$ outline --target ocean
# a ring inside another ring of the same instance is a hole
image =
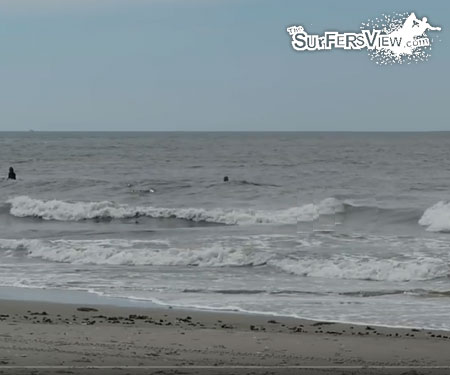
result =
[[[450,330],[450,197],[450,133],[88,133],[0,133],[0,169],[6,178],[10,165],[16,170],[17,181],[1,179],[0,187],[0,286],[24,288],[85,291],[99,295],[180,307],[267,313],[322,320]]]

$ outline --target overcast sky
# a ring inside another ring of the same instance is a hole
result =
[[[450,1],[381,0],[375,1],[291,0],[0,0],[0,130],[257,130],[450,130],[449,111],[450,67]],[[381,67],[370,61],[366,51],[352,52],[339,51],[306,53],[292,51],[286,26],[303,24],[310,33],[321,33],[325,30],[358,31],[362,21],[393,11],[414,11],[419,18],[427,16],[430,23],[444,28],[439,34],[441,41],[433,45],[433,54],[427,63]]]

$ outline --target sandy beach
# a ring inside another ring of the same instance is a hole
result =
[[[211,312],[165,308],[138,308],[101,305],[58,304],[54,303],[0,300],[0,374],[9,374],[164,374],[380,374],[448,374],[450,370],[450,333],[426,330],[402,329],[311,321],[262,315]]]

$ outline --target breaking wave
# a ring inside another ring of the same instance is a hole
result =
[[[427,230],[433,232],[450,232],[450,202],[441,201],[427,209],[419,220],[419,224],[427,227]]]
[[[379,281],[395,281],[399,282],[417,280],[430,280],[438,278],[448,277],[450,271],[448,265],[445,261],[436,258],[428,257],[423,257],[404,259],[381,259],[372,257],[354,256],[335,256],[329,259],[323,259],[311,258],[293,262],[287,259],[277,262],[276,266],[287,272],[302,276],[329,278],[366,280]]]
[[[171,218],[182,219],[197,222],[206,222],[231,225],[236,224],[269,224],[273,223],[286,224],[294,224],[300,221],[313,221],[320,215],[331,214],[344,211],[344,204],[336,198],[327,198],[316,205],[312,204],[280,210],[225,209],[221,208],[208,209],[198,208],[166,208],[147,206],[131,206],[124,204],[118,204],[110,201],[92,202],[68,202],[56,200],[46,200],[34,199],[27,196],[18,196],[7,201],[10,206],[10,214],[19,217],[36,217],[46,220],[69,221],[75,221],[100,218],[119,219],[138,217],[144,216],[154,218]]]
[[[169,240],[121,240],[117,239],[91,240],[13,240],[2,239],[0,243],[0,249],[10,256],[24,255],[28,257],[44,259],[49,261],[76,264],[149,266],[219,267],[255,267],[266,266],[278,271],[305,277],[311,277],[335,279],[351,279],[381,281],[396,281],[429,280],[448,277],[450,273],[448,260],[430,256],[383,258],[342,253],[327,257],[304,255],[297,253],[286,254],[263,246],[250,246],[247,242],[240,246],[227,244],[219,241],[208,246],[192,248],[174,247]]]

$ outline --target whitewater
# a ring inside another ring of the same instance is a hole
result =
[[[246,311],[369,324],[450,329],[448,318],[450,303],[450,199],[448,191],[450,168],[444,163],[450,140],[448,134],[294,133],[37,133],[0,133],[0,161],[5,173],[10,165],[16,169],[18,181],[0,181],[0,286],[41,289],[74,290],[133,300],[146,300],[165,305],[224,310]],[[225,175],[230,177],[230,182],[222,182]]]

